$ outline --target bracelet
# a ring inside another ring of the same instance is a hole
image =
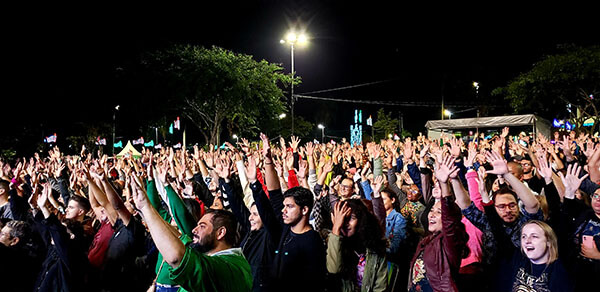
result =
[[[472,166],[467,166],[466,169],[469,170],[474,170],[474,167]]]
[[[271,165],[274,163],[272,162],[268,163],[266,162],[263,164],[267,165]]]

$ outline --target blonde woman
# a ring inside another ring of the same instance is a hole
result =
[[[561,262],[558,258],[558,249],[557,236],[550,226],[544,222],[536,220],[532,220],[523,225],[521,232],[521,246],[520,251],[515,253],[512,259],[512,267],[511,271],[512,279],[512,291],[573,291],[573,284]]]

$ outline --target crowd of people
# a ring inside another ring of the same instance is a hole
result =
[[[351,145],[345,141],[325,143],[303,143],[295,137],[274,144],[263,134],[254,143],[244,139],[237,145],[194,147],[190,149],[143,149],[139,158],[130,154],[110,157],[99,152],[67,155],[54,146],[45,157],[36,152],[33,157],[0,162],[0,248],[2,291],[586,291],[595,286],[594,276],[600,275],[600,151],[599,138],[576,132],[556,133],[553,138],[513,133],[507,127],[494,136],[463,139],[446,134],[435,140],[419,135],[416,139],[388,140]]]

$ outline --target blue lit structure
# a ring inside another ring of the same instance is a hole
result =
[[[362,110],[355,110],[354,119],[354,125],[350,125],[351,141],[351,147],[354,147],[355,145],[362,144]]]

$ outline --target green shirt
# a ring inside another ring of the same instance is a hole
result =
[[[154,180],[147,182],[147,193],[151,203],[161,216],[166,222],[171,222],[171,219],[174,218],[180,231],[185,234],[191,236],[192,231],[196,224],[192,216],[187,210],[183,201],[172,188],[171,186],[166,186],[165,189],[168,197],[170,208],[173,213],[173,217],[171,215],[163,206],[157,190],[155,181]],[[171,285],[177,285],[169,278],[169,273],[167,267],[169,266],[165,261],[164,263],[162,255],[159,251],[155,273],[158,273],[157,283]],[[181,289],[180,289],[180,291],[186,291]]]
[[[186,250],[180,265],[176,268],[169,267],[170,276],[171,280],[178,284],[183,288],[189,291],[233,291],[237,292],[246,291],[251,291],[252,287],[252,276],[250,267],[240,248],[233,248],[221,251],[211,255],[205,255],[187,245],[191,240],[189,236],[183,235],[182,240],[186,245]]]

